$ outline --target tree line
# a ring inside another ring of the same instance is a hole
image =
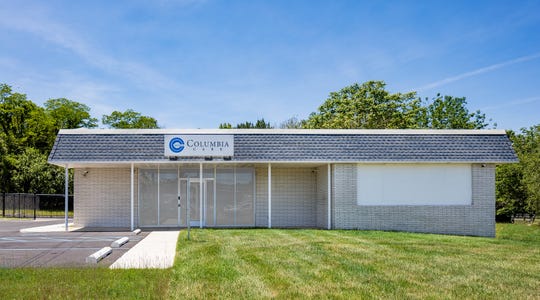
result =
[[[293,117],[283,122],[277,126],[273,126],[261,119],[254,122],[243,122],[234,127],[229,123],[220,123],[220,128],[271,128],[342,129],[482,129],[496,126],[485,114],[478,110],[470,112],[467,106],[466,98],[438,94],[432,98],[420,99],[415,92],[401,93],[389,93],[383,81],[369,81],[364,83],[348,86],[336,92],[331,92],[328,98],[318,108],[316,112],[311,113],[307,119],[303,120]],[[502,221],[509,221],[512,215],[525,213],[536,214],[540,211],[540,124],[526,128],[522,128],[520,132],[506,131],[519,158],[519,163],[499,165],[496,169],[496,196],[497,220]]]
[[[90,115],[90,107],[82,103],[64,98],[50,99],[46,101],[42,107],[27,98],[25,94],[14,92],[8,84],[0,84],[0,192],[41,193],[64,193],[64,172],[62,168],[48,164],[47,159],[48,155],[51,150],[57,134],[60,129],[86,128],[94,128],[98,126],[98,120]],[[158,128],[157,122],[154,118],[148,117],[129,109],[123,112],[114,111],[109,115],[102,115],[102,123],[105,127],[114,128]]]
[[[497,126],[479,110],[469,111],[466,98],[438,94],[431,98],[420,99],[415,92],[399,93],[389,93],[383,81],[369,81],[361,84],[356,83],[329,94],[328,98],[312,113],[304,120],[292,117],[277,125],[273,125],[262,118],[254,122],[248,121],[233,125],[228,122],[220,123],[218,128],[252,128],[315,129],[320,128],[335,129],[482,129]],[[25,94],[14,92],[8,84],[0,84],[0,192],[55,193],[62,193],[64,186],[63,169],[47,163],[47,158],[59,129],[92,128],[98,127],[98,120],[90,115],[90,107],[82,103],[64,98],[52,99],[47,100],[42,107],[27,99]],[[504,219],[516,213],[536,213],[540,211],[540,140],[540,124],[522,129],[518,132],[507,131],[519,158],[519,163],[497,166],[496,192],[497,196],[497,215],[499,219]],[[111,114],[102,116],[101,123],[106,128],[159,128],[157,120],[130,109],[123,112],[114,110]]]

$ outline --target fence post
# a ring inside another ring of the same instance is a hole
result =
[[[7,193],[3,192],[3,195],[2,200],[3,198],[2,205],[2,217],[5,217],[5,204],[6,194]]]
[[[34,192],[33,200],[34,212],[33,219],[36,220],[36,206],[37,204],[36,199],[36,195]]]

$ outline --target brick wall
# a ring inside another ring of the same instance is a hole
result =
[[[391,230],[466,235],[495,236],[495,166],[490,164],[483,167],[478,164],[472,165],[472,206],[358,206],[356,196],[356,164],[335,164],[332,171],[332,228],[351,229]],[[327,228],[327,170],[325,165],[317,168],[293,167],[284,168],[272,166],[272,227],[312,227]],[[75,170],[75,182],[74,221],[76,225],[90,227],[122,227],[126,228],[130,226],[130,168],[117,169],[91,168]],[[266,227],[268,218],[267,167],[255,167],[256,179],[255,227]],[[137,226],[138,213],[137,168],[135,174],[135,226]]]
[[[105,169],[103,168],[86,168],[82,169],[75,169],[74,176],[74,222],[77,226],[90,227],[116,227],[129,228],[131,223],[130,212],[130,168],[124,168],[120,169],[116,168]],[[134,214],[135,226],[137,226],[138,207],[137,194],[137,170],[135,170],[135,185]]]
[[[264,167],[256,167],[255,170],[256,194],[255,205],[255,227],[268,227],[268,168]]]
[[[333,172],[333,227],[343,229],[359,229],[405,231],[463,235],[486,236],[491,237],[495,236],[495,165],[489,164],[484,166],[477,164],[472,164],[472,205],[434,206],[357,206],[356,187],[356,164],[335,164]]]
[[[328,222],[328,209],[327,211],[328,203],[328,168],[327,166],[317,167],[317,200],[316,209],[317,213],[316,220],[316,224],[318,228],[327,228]]]

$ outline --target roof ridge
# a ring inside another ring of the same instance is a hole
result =
[[[501,129],[92,129],[80,128],[78,129],[63,129],[59,131],[58,135],[81,134],[152,134],[164,135],[166,134],[175,135],[173,134],[198,135],[213,134],[217,135],[234,134],[253,134],[257,135],[274,134],[311,135],[340,135],[344,134],[361,135],[506,135],[506,131]]]

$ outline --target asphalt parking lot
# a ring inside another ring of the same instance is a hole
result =
[[[64,223],[61,219],[47,220],[32,220],[0,219],[0,267],[6,268],[31,267],[108,267],[121,256],[146,236],[149,232],[142,232],[138,236],[129,231],[87,232],[83,231],[61,232],[31,233],[21,233],[19,229]],[[112,242],[124,236],[129,237],[129,242],[119,248],[114,248],[112,253],[97,264],[86,264],[86,257],[104,247],[110,246]]]

